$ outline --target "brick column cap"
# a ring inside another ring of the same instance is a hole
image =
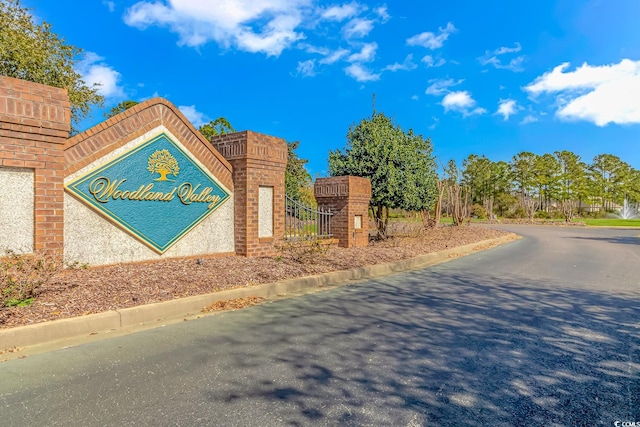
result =
[[[371,183],[369,178],[353,176],[336,176],[338,177],[317,178],[314,187],[314,195],[316,199],[329,198],[335,198],[364,199],[370,200],[371,194]]]
[[[286,141],[282,138],[277,137],[249,130],[232,133],[223,135],[215,136],[211,139],[211,143],[228,161],[241,160],[268,161],[271,167],[286,169],[287,159],[288,153]]]
[[[0,122],[15,124],[21,127],[21,132],[30,133],[44,133],[39,129],[47,129],[46,135],[51,137],[48,142],[56,144],[64,144],[70,130],[70,104],[67,90],[65,89],[32,82],[6,76],[0,76]]]

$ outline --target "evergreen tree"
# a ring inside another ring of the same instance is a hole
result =
[[[329,151],[329,169],[332,176],[349,175],[364,177],[371,179],[372,191],[371,205],[378,225],[378,236],[385,237],[390,208],[398,208],[413,211],[432,210],[437,198],[437,178],[431,141],[413,133],[413,131],[405,132],[384,114],[374,112],[372,117],[362,120],[357,124],[351,126],[347,134],[347,143],[344,150]]]
[[[0,75],[12,77],[65,89],[67,90],[71,106],[72,132],[74,132],[78,122],[88,114],[92,105],[102,105],[104,99],[98,92],[99,87],[94,84],[91,88],[83,81],[82,77],[75,69],[77,62],[82,50],[66,43],[52,31],[51,25],[45,22],[39,25],[34,22],[33,17],[29,11],[21,6],[19,0],[0,0]]]

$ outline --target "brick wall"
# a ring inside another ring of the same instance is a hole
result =
[[[368,211],[371,194],[371,187],[370,180],[366,178],[350,176],[340,176],[342,177],[321,178],[317,179],[314,186],[314,194],[319,207],[329,208],[335,212],[331,222],[331,229],[333,236],[339,240],[339,246],[346,247],[360,247],[368,245]],[[356,228],[356,217],[360,217],[360,228]]]
[[[287,161],[287,149],[286,142],[282,139],[250,131],[245,131],[216,137],[211,140],[213,146],[233,165],[233,179],[235,187],[235,238],[236,254],[247,256],[269,256],[275,254],[274,242],[284,236],[284,210],[285,206],[284,173]],[[260,186],[273,187],[273,238],[259,238],[258,219],[258,195]]]
[[[64,227],[63,206],[64,155],[63,150],[70,128],[70,104],[66,90],[4,76],[0,76],[0,167],[26,168],[34,171],[34,220],[34,249],[62,257]]]

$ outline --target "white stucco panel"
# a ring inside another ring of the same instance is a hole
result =
[[[234,252],[234,200],[232,196],[215,211],[161,255],[79,201],[69,194],[65,194],[65,239],[64,252],[65,260],[69,262],[77,261],[91,265],[100,265],[202,255]]]
[[[30,170],[0,167],[0,254],[7,250],[12,250],[17,253],[33,253],[34,247],[34,172]]]
[[[259,187],[258,208],[259,208],[258,215],[258,237],[260,238],[273,237],[273,218],[274,214],[273,197],[273,187]]]

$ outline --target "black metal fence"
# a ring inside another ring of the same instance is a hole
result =
[[[316,209],[306,206],[290,198],[289,196],[285,196],[285,238],[291,240],[310,238],[332,238],[331,225],[331,219],[334,213],[327,209],[320,208]]]

